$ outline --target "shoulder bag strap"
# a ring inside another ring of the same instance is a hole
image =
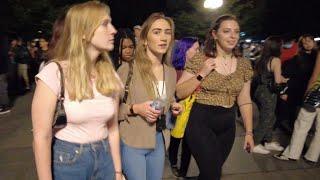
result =
[[[58,62],[54,61],[53,62],[57,64],[60,74],[60,85],[61,89],[60,91],[60,95],[59,99],[62,101],[63,101],[65,96],[64,95],[64,76],[63,71],[61,66]]]
[[[124,96],[122,100],[123,103],[126,103],[128,96],[130,83],[132,78],[133,72],[133,63],[129,63],[129,70],[128,75],[125,86],[125,92]]]

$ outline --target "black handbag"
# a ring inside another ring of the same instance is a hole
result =
[[[57,100],[56,105],[55,111],[53,119],[53,123],[52,128],[55,129],[60,129],[66,126],[67,123],[67,119],[65,109],[63,104],[64,102],[65,97],[64,94],[64,78],[63,71],[61,66],[58,62],[52,61],[57,64],[60,74],[60,87],[61,87],[60,91],[60,95]]]
[[[310,112],[315,112],[316,110],[316,108],[320,107],[320,86],[308,92],[306,96],[305,97],[303,104],[303,108]]]
[[[273,81],[271,81],[268,85],[269,90],[273,93],[275,93],[279,95],[281,95],[286,94],[286,93],[288,89],[288,84],[286,83],[276,83]]]

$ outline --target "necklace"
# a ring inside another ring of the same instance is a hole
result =
[[[226,75],[229,75],[231,73],[233,65],[233,55],[232,55],[228,57],[228,55],[224,54],[226,55],[222,55],[222,59],[223,58],[221,62],[222,65]]]

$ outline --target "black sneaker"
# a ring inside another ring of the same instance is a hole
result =
[[[312,161],[307,159],[308,158],[303,157],[303,159],[308,165],[315,166],[317,165],[317,162]]]
[[[7,107],[4,107],[0,109],[0,115],[10,113],[11,112],[11,108]]]

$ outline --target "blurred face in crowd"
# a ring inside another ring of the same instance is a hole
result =
[[[212,31],[212,34],[217,43],[217,47],[218,46],[225,51],[231,52],[236,46],[238,42],[239,38],[240,28],[238,22],[234,20],[226,20],[221,23],[219,29],[218,27],[217,31]]]
[[[113,25],[112,25],[110,16],[107,14],[106,14],[101,22],[101,23],[95,31],[91,39],[90,43],[96,48],[102,51],[103,50],[109,51],[113,50],[114,46],[114,36],[116,33],[117,32]]]
[[[39,44],[41,48],[47,48],[48,46],[48,41],[46,39],[42,38],[39,39]]]
[[[122,60],[127,61],[131,61],[133,59],[134,51],[134,45],[131,39],[127,38],[125,38],[124,40],[123,38],[122,44],[121,55]]]
[[[305,37],[307,38],[302,39],[302,45],[306,52],[310,52],[315,46],[315,44],[314,40],[309,37]]]
[[[11,47],[15,47],[17,44],[17,40],[15,39],[11,41]]]
[[[172,30],[171,26],[167,20],[163,19],[158,19],[152,24],[150,29],[147,35],[147,41],[145,42],[147,49],[147,51],[151,52],[157,56],[160,55],[164,55],[167,51],[172,40]]]
[[[142,30],[138,28],[134,28],[134,33],[135,37],[139,39],[141,31]]]
[[[186,60],[188,60],[192,58],[199,50],[199,42],[198,41],[194,43],[186,52]]]

